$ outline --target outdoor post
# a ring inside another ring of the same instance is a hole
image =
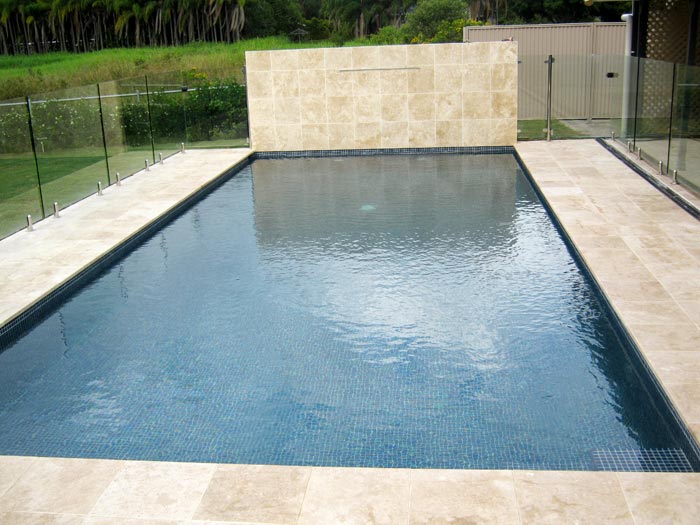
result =
[[[676,161],[676,165],[678,169],[684,170],[686,166],[687,144],[688,140],[687,136],[690,117],[690,88],[697,88],[697,83],[693,81],[693,76],[691,73],[691,67],[695,62],[695,44],[697,40],[697,32],[698,20],[700,17],[700,6],[697,0],[690,3],[690,13],[688,31],[688,44],[686,58],[686,64],[683,68],[683,77],[680,81],[683,88],[680,97],[680,108],[679,137],[680,139]]]
[[[99,105],[99,109],[101,128],[103,145],[105,158],[107,173],[108,186],[111,185],[111,180],[110,175],[108,154],[104,121],[103,113],[103,109],[101,95],[100,86],[98,82],[96,85],[97,89],[97,93]]]
[[[676,94],[676,84],[677,64],[674,63],[673,66],[672,82],[671,97],[670,106],[668,139],[667,158],[667,173],[670,171],[671,151],[673,132],[673,120],[674,106]]]
[[[37,179],[38,196],[42,214],[42,218],[45,218],[45,214],[41,180],[40,176],[38,158],[37,156],[36,145],[33,128],[31,105],[30,99],[27,95],[26,102],[29,132],[31,144],[35,163],[35,168]]]
[[[630,112],[630,96],[632,84],[632,46],[633,40],[632,35],[633,31],[632,28],[633,14],[627,13],[622,15],[621,19],[626,23],[626,29],[624,61],[624,71],[622,99],[622,109],[621,138],[628,138],[628,123]]]
[[[548,66],[547,94],[546,109],[546,116],[547,126],[546,130],[547,130],[546,140],[551,142],[551,116],[552,94],[552,65],[554,60],[552,55],[550,54],[546,62]]]
[[[148,83],[147,75],[144,75],[146,90],[147,106],[148,118],[149,130],[152,152],[152,160],[155,165],[155,150],[153,130],[152,123],[151,111],[150,94]]]

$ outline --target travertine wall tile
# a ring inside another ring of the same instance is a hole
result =
[[[370,96],[362,96],[354,97],[355,109],[355,118],[357,123],[368,123],[379,122],[381,119],[380,111],[377,110],[381,107],[382,96],[378,95],[374,95]]]
[[[429,45],[416,45],[407,47],[407,66],[433,66],[435,63],[435,46]]]
[[[376,145],[381,143],[381,124],[377,122],[375,123],[357,123],[355,126],[355,140],[356,148],[364,149],[369,148],[376,148]]]
[[[380,88],[382,94],[406,94],[408,89],[408,83],[407,81],[408,75],[406,70],[382,70],[380,73]]]
[[[462,73],[462,85],[463,91],[467,91],[472,92],[476,91],[483,92],[487,92],[491,90],[491,75],[490,66],[487,64],[475,64],[465,68]]]
[[[266,98],[264,99],[254,99],[249,101],[249,117],[251,122],[255,123],[254,127],[261,124],[275,124],[275,118],[273,110],[273,98]]]
[[[453,65],[435,65],[435,91],[441,93],[460,93],[462,90],[462,76],[463,71],[461,66]]]
[[[491,114],[492,118],[504,119],[507,118],[517,118],[517,93],[509,91],[502,91],[500,92],[493,92],[490,94],[491,98],[491,108],[492,112]]]
[[[383,121],[408,121],[408,109],[407,94],[401,95],[381,95],[381,116]]]
[[[506,119],[491,119],[490,139],[491,145],[513,145],[517,140],[517,120],[512,118]]]
[[[337,149],[492,145],[515,144],[517,132],[517,44],[509,42],[362,47],[253,52],[246,52],[248,97],[252,147],[261,150]]]
[[[473,119],[483,119],[491,117],[491,105],[485,101],[485,93],[477,92],[466,92],[462,94],[463,112],[462,114],[465,121],[469,121]]]
[[[334,96],[327,98],[328,116],[328,122],[337,123],[354,123],[354,102],[353,97],[347,96]]]
[[[382,127],[381,148],[396,148],[405,147],[404,145],[408,143],[408,122],[383,122]]]
[[[416,94],[408,94],[408,112],[409,120],[428,121],[435,121],[435,95],[432,93],[420,93]]]
[[[409,139],[409,147],[435,147],[435,122],[433,118],[428,120],[420,120],[410,121],[408,125]]]
[[[275,51],[270,51],[270,60],[271,70],[276,71],[295,71],[299,69],[299,50],[288,50],[283,53]]]
[[[457,65],[461,66],[462,62],[462,50],[463,44],[459,43],[454,43],[452,44],[444,44],[439,47],[435,54],[435,65]]]
[[[333,149],[352,149],[356,148],[355,131],[353,124],[328,124],[329,142],[329,147]],[[378,127],[379,127],[379,124],[374,124]],[[375,144],[379,141],[377,138]]]
[[[248,87],[249,99],[262,98],[268,98],[273,96],[272,87],[272,73],[269,71],[248,71],[246,80]]]
[[[304,124],[325,124],[328,122],[327,107],[327,99],[323,96],[312,96],[308,97],[304,97],[300,99],[301,123]]]
[[[434,69],[431,67],[429,68],[408,71],[407,78],[407,85],[408,93],[433,93],[435,89],[435,83],[434,78],[435,76]]]
[[[299,83],[299,94],[301,97],[310,96],[325,96],[326,88],[325,89],[326,79],[325,70],[301,70],[298,75]]]
[[[325,64],[326,70],[335,70],[350,69],[353,67],[352,62],[352,50],[341,48],[325,48]]]
[[[503,63],[499,64],[491,64],[491,88],[495,91],[511,91],[516,89],[517,85],[517,63]]]
[[[248,72],[257,71],[270,71],[271,67],[270,51],[259,51],[261,52],[250,53],[246,53],[246,69]]]
[[[490,61],[492,64],[509,63],[517,63],[517,46],[510,42],[490,42]]]
[[[304,149],[310,150],[329,149],[328,124],[313,124],[311,125],[302,125],[302,145]]]
[[[483,145],[491,145],[490,119],[476,119],[464,119],[462,122],[462,140],[464,144],[474,144],[483,142]]]
[[[441,147],[446,147],[458,143],[462,140],[462,120],[450,120],[442,121],[438,120],[436,123],[436,146]]]
[[[379,47],[375,46],[370,47],[359,47],[353,48],[351,53],[352,63],[352,68],[357,69],[376,68],[380,66],[379,57]]]
[[[317,70],[321,70],[325,69],[325,56],[324,49],[304,49],[298,51],[299,69],[304,70],[314,69]]]
[[[302,140],[301,125],[277,125],[275,128],[275,137],[280,150],[297,150],[302,149]]]
[[[272,71],[273,89],[274,98],[282,98],[299,97],[299,88],[298,75],[297,71]]]
[[[352,73],[354,82],[353,93],[355,96],[368,95],[376,95],[380,93],[380,71],[358,71]]]
[[[251,142],[257,144],[261,150],[275,150],[277,142],[273,125],[258,125],[250,128]]]
[[[461,93],[439,93],[435,95],[436,105],[436,120],[462,120],[462,97]]]
[[[486,64],[490,63],[490,47],[492,43],[482,42],[468,44],[462,47],[462,65],[471,64]]]
[[[325,73],[325,93],[329,96],[353,96],[353,74],[348,71],[342,71],[335,69],[327,69]]]
[[[392,68],[405,67],[407,63],[407,46],[399,45],[394,45],[390,46],[379,46],[380,67],[390,67]]]
[[[274,113],[275,123],[282,124],[301,124],[300,111],[300,102],[298,97],[294,97],[292,98],[274,98]]]

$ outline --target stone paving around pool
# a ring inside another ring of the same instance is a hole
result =
[[[524,471],[418,470],[231,465],[0,456],[0,524],[246,524],[457,524],[696,524],[700,522],[700,474]],[[577,141],[520,143],[516,147],[554,211],[696,437],[700,427],[700,224],[592,140]],[[61,219],[38,222],[35,233],[20,232],[0,242],[0,324],[5,322],[122,241],[251,153],[247,150],[190,151],[105,191],[104,197],[93,196],[63,211]]]

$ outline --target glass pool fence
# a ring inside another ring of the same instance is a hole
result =
[[[54,214],[54,203],[63,208],[97,192],[98,183],[104,188],[178,152],[182,148],[245,147],[248,143],[246,94],[243,74],[216,72],[166,73],[137,77],[51,92],[0,102],[0,239],[27,226],[28,214],[34,222]]]
[[[696,192],[700,191],[700,67],[615,55],[530,55],[519,57],[518,140],[531,140],[589,138],[605,137],[614,139],[671,178],[676,171],[677,182]]]
[[[240,147],[248,144],[246,92],[242,72],[232,76],[230,72],[186,73],[177,72],[131,78],[0,102],[0,239],[25,227],[27,214],[37,220],[52,215],[54,201],[62,208],[96,192],[98,180],[103,187],[116,183],[117,174],[123,178],[178,151],[183,144],[187,148]],[[700,67],[615,55],[520,55],[518,78],[518,140],[532,140],[613,137],[632,152],[642,150],[644,159],[670,177],[675,172],[679,183],[695,191],[700,190]]]

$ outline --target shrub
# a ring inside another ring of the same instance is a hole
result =
[[[378,33],[374,34],[369,37],[369,43],[372,45],[384,45],[401,44],[406,42],[405,33],[395,26],[389,25],[381,28]]]
[[[415,8],[406,18],[406,23],[401,27],[407,41],[416,42],[431,42],[438,32],[441,25],[446,22],[452,23],[457,20],[467,18],[468,3],[463,0],[419,0]]]

